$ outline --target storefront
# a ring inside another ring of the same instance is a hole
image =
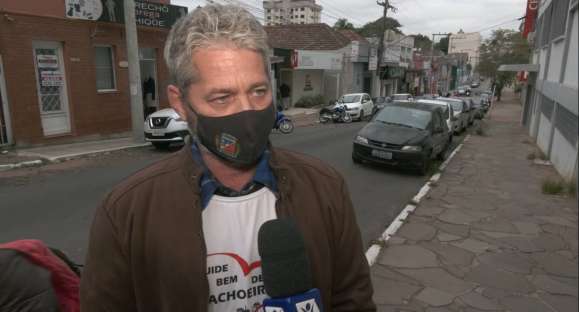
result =
[[[79,141],[127,135],[131,126],[130,103],[128,87],[128,71],[123,20],[124,13],[122,0],[47,0],[41,8],[4,0],[0,0],[4,13],[0,20],[0,67],[3,60],[3,69],[0,76],[1,120],[0,144],[9,143],[21,146]],[[167,0],[156,3],[137,0],[136,7],[141,75],[145,113],[168,106],[164,90],[169,78],[162,56],[164,44],[169,28],[178,18],[186,13],[186,8],[169,5]]]

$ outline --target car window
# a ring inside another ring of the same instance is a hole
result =
[[[441,100],[451,104],[452,107],[455,112],[459,112],[459,113],[463,111],[463,105],[464,103],[457,101],[450,100],[440,99]]]
[[[355,103],[360,101],[361,96],[359,95],[343,95],[340,99],[339,101],[342,103]]]
[[[395,124],[407,126],[424,130],[427,128],[432,118],[431,116],[431,112],[412,108],[408,107],[396,106],[387,106],[379,112],[374,121],[381,122],[389,124]]]

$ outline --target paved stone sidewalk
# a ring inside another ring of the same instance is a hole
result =
[[[513,98],[507,96],[494,110],[485,136],[472,136],[448,166],[440,179],[395,236],[390,239],[372,269],[372,276],[375,289],[375,301],[381,311],[449,311],[576,312],[578,308],[578,219],[576,198],[541,194],[543,178],[557,176],[552,167],[536,165],[526,157],[535,148],[519,124],[521,110]]]

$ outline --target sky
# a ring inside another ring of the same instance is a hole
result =
[[[466,32],[481,32],[484,38],[490,37],[492,30],[500,28],[518,29],[520,22],[514,20],[525,15],[526,0],[390,0],[391,4],[398,8],[397,12],[388,12],[388,16],[395,18],[402,24],[401,30],[406,34],[422,34],[432,36],[432,33],[455,33],[462,29]],[[378,19],[382,14],[382,8],[376,4],[376,0],[316,0],[316,4],[323,5],[322,22],[333,25],[337,18],[346,18],[358,27],[368,22]],[[205,4],[206,0],[170,0],[172,4],[188,6],[190,8]],[[262,1],[256,0],[236,0],[256,8],[254,11],[257,15],[262,8]],[[235,0],[216,0],[216,2],[227,3]]]

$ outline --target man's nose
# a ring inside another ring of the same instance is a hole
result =
[[[241,94],[240,96],[239,94],[238,100],[239,110],[242,111],[255,110],[256,108],[251,98],[248,94]]]

